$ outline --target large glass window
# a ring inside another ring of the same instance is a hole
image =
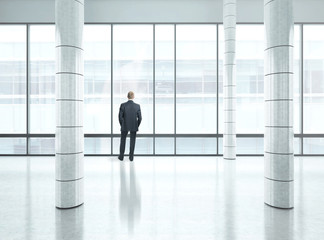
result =
[[[113,90],[113,133],[120,133],[120,127],[118,119],[118,115],[120,104],[127,101],[127,92],[132,91],[135,93],[135,102],[140,104],[143,119],[140,128],[140,133],[153,133],[153,51],[153,25],[114,25],[113,28]]]
[[[304,86],[304,133],[324,133],[324,110],[323,112],[324,106],[324,25],[305,25],[304,28]]]
[[[0,133],[26,133],[26,63],[26,25],[1,25],[0,28],[0,116]]]
[[[237,102],[237,133],[264,133],[264,26],[259,24],[255,25],[241,25],[237,25],[237,36],[236,60]],[[295,133],[300,133],[300,26],[295,26],[294,59],[294,121]],[[219,81],[219,121],[220,133],[223,133],[223,70],[224,48],[224,35],[223,26],[219,25]]]
[[[217,141],[220,155],[222,152],[222,137],[217,140],[216,133],[223,134],[223,79],[224,33],[222,24],[86,24],[84,28],[84,57],[85,61],[84,86],[84,130],[87,135],[85,142],[85,154],[117,154],[120,139],[112,134],[120,134],[118,114],[120,104],[127,101],[127,91],[135,91],[135,101],[141,105],[143,119],[138,135],[136,154],[156,154],[160,155],[179,154],[217,154]],[[25,154],[29,143],[28,150],[29,154],[53,154],[55,146],[53,135],[55,131],[55,24],[1,24],[0,29],[0,114],[0,130],[2,146],[0,154]],[[298,134],[295,139],[295,153],[322,154],[321,148],[324,131],[324,115],[321,110],[324,106],[324,33],[324,24],[295,24],[294,43],[294,133]],[[237,100],[237,134],[263,134],[264,127],[264,26],[260,24],[237,24],[236,62]],[[238,154],[263,154],[262,137],[248,136],[237,139]],[[20,135],[7,134],[26,134],[29,139]],[[315,138],[307,134],[316,134]],[[303,90],[304,99],[300,98]],[[301,70],[303,60],[304,72]],[[29,105],[27,109],[27,94]],[[219,115],[217,117],[217,103]],[[27,43],[29,51],[27,56]]]
[[[34,25],[30,27],[30,54],[29,58],[30,84],[29,96],[30,104],[29,118],[30,122],[30,133],[55,133],[55,25]],[[36,144],[37,140],[32,142]]]
[[[84,133],[111,133],[111,29],[110,25],[86,25],[84,28],[84,63],[85,67],[84,82]]]
[[[155,28],[155,134],[167,134],[174,133],[174,66],[174,25],[156,25]]]
[[[237,42],[236,47],[236,85],[237,95],[236,114],[237,133],[264,133],[264,59],[264,29],[263,25],[236,25],[236,31],[237,29],[236,38]],[[223,25],[219,25],[219,116],[219,132],[223,133],[224,129],[223,124],[223,70],[225,46],[224,45],[224,34]]]
[[[216,97],[217,83],[216,71],[217,67],[216,60],[216,39],[217,35],[216,30],[216,25],[177,25],[176,28],[176,134],[197,134],[202,133],[209,134],[216,133],[216,117],[217,101]]]

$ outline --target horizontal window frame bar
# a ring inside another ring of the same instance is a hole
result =
[[[195,157],[199,156],[200,157],[223,157],[223,154],[154,154],[134,154],[134,156],[141,157],[191,157],[189,156]],[[56,155],[54,154],[0,154],[0,157],[12,157],[23,156],[40,157],[44,157],[42,156],[49,157],[53,157]],[[118,154],[84,154],[85,157],[118,157]],[[324,155],[324,154],[294,154],[294,157],[323,157]],[[235,156],[240,157],[264,157],[264,155],[262,154],[238,154]]]
[[[223,134],[219,133],[221,134],[137,134],[137,137],[141,137],[172,138],[202,138],[200,137],[209,138],[215,138],[213,137],[223,138]],[[52,134],[46,133],[44,134],[38,133],[34,134],[0,134],[0,138],[54,138],[56,134]],[[99,134],[95,133],[91,134],[88,133],[84,134],[85,139],[86,138],[98,138],[102,137],[103,138],[120,137],[121,134]],[[322,134],[303,134],[297,133],[299,134],[294,134],[294,138],[324,138],[324,133]],[[238,138],[264,138],[264,134],[236,134],[237,139]]]
[[[94,25],[114,25],[114,24],[118,25],[122,25],[126,24],[128,25],[147,24],[180,24],[178,25],[185,24],[190,24],[194,25],[201,24],[212,24],[223,25],[222,21],[218,22],[85,22],[85,24]],[[0,22],[0,24],[7,25],[55,25],[55,22]],[[324,24],[324,22],[295,22],[294,25],[317,25]],[[262,25],[265,23],[263,22],[251,22],[245,21],[239,22],[239,20],[236,24]]]

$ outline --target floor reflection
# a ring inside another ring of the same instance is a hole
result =
[[[235,213],[236,203],[236,161],[227,160],[223,160],[224,162],[224,220],[225,226],[224,224],[224,229],[226,229],[224,236],[226,240],[235,240],[236,238],[236,217]]]
[[[26,163],[26,194],[25,192],[26,198],[26,203],[25,214],[26,222],[28,226],[25,228],[26,230],[25,236],[26,240],[28,240],[32,239],[31,229],[32,223],[32,211],[31,204],[32,206],[31,191],[31,167],[30,158],[27,158]]]
[[[225,161],[221,158],[207,157],[202,158],[194,157],[138,157],[135,162],[120,162],[117,158],[95,157],[87,157],[85,161],[85,204],[77,208],[65,210],[55,209],[55,159],[51,157],[3,157],[0,161],[0,239],[65,240],[99,240],[130,239],[134,240],[157,239],[197,240],[204,239],[238,240],[242,239],[273,240],[297,240],[322,239],[324,235],[323,223],[324,219],[324,157],[295,157],[295,208],[290,210],[275,209],[264,204],[264,162],[262,157],[241,157],[234,161]]]
[[[141,210],[141,199],[140,188],[136,177],[135,168],[135,163],[133,162],[128,163],[124,162],[120,162],[120,191],[119,204],[120,218],[123,225],[127,227],[129,234],[133,234],[134,230],[134,225],[139,221]],[[129,168],[128,175],[125,169],[128,164]]]
[[[308,227],[307,225],[308,223],[304,221],[305,209],[306,208],[305,204],[304,181],[304,162],[303,158],[299,158],[297,166],[295,166],[295,194],[297,201],[295,201],[295,218],[299,220],[295,223],[300,231],[299,235],[301,239],[305,239],[304,236],[304,229]]]

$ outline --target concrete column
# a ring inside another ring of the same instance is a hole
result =
[[[294,137],[293,126],[293,43],[294,39],[293,34],[294,28],[292,4],[293,0],[264,0],[264,18],[266,36],[265,57],[265,76],[264,80],[265,94],[265,133],[264,137],[265,143],[265,167],[264,171],[265,179],[265,203],[271,206],[279,208],[292,208],[294,205],[294,168],[293,141]]]
[[[83,160],[84,152],[83,117],[83,71],[84,73],[83,52],[82,46],[83,40],[84,10],[84,0],[56,0],[55,4],[56,40],[56,138],[56,207],[61,208],[71,208],[83,204],[83,184],[84,168]]]
[[[224,30],[225,37],[224,39],[225,43],[225,47],[224,76],[224,80],[223,87],[224,99],[223,97],[224,105],[224,124],[223,147],[223,156],[225,160],[236,160],[236,65],[235,67],[236,62],[235,58],[236,52],[236,0],[223,0],[223,16]]]

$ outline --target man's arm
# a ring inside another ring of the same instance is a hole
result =
[[[138,124],[138,128],[140,126],[142,119],[141,110],[139,105],[139,110],[137,112]]]
[[[119,121],[121,127],[122,125],[123,120],[124,122],[124,109],[121,103],[119,111]]]

